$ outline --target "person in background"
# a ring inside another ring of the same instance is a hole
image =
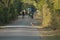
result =
[[[24,18],[25,14],[26,11],[24,9],[22,12],[22,18]]]

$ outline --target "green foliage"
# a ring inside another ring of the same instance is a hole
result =
[[[17,14],[20,14],[20,10],[21,11],[23,7],[22,8],[23,2],[22,4],[21,0],[15,0],[14,3],[14,7],[16,11]]]
[[[6,24],[7,23],[11,21],[9,20],[12,20],[16,18],[17,16],[17,14],[15,10],[14,4],[11,4],[11,0],[9,4],[8,3],[9,6],[4,5],[6,6],[4,6],[0,5],[0,25]],[[2,3],[1,2],[1,4],[2,4]]]
[[[54,28],[59,28],[60,27],[60,21],[59,20],[60,20],[60,16],[59,16],[60,14],[59,14],[60,12],[59,11],[60,11],[59,7],[58,0],[53,0],[53,1],[50,0],[47,0],[48,7],[50,8],[51,11],[51,19],[52,19],[51,25],[52,27],[50,27],[54,29]],[[54,1],[54,2],[53,2]]]
[[[40,2],[36,2],[36,7],[38,10],[42,10],[42,6],[44,5],[45,1],[43,0],[38,0]],[[35,0],[33,0],[35,1],[37,0]]]
[[[54,2],[54,8],[55,10],[60,9],[60,0],[53,0]]]

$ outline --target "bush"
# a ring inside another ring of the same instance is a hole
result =
[[[10,7],[0,7],[0,25],[6,24],[7,23],[11,20],[15,19],[17,16],[17,12],[16,14],[15,9],[12,4],[11,6],[10,4]]]

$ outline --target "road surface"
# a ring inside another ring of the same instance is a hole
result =
[[[5,26],[6,27],[8,27],[4,29],[0,29],[0,40],[60,40],[60,36],[51,35],[50,33],[51,33],[50,29],[49,31],[41,29],[38,30],[37,28],[33,28],[31,25],[32,22],[36,22],[36,20],[32,19],[28,16],[25,16],[24,20],[23,18],[22,20],[22,16],[18,16],[18,19],[14,21],[13,21]]]
[[[41,37],[39,35],[39,31],[37,29],[29,28],[7,28],[5,29],[0,29],[0,40],[41,40]]]
[[[31,26],[32,21],[33,22],[38,22],[30,17],[31,16],[25,15],[25,17],[23,19],[22,16],[18,16],[18,19],[14,21],[12,21],[9,25],[8,23],[9,26],[14,25],[22,25],[27,26]]]
[[[37,31],[39,30],[35,28],[8,28],[4,29],[0,29],[0,40],[60,40],[60,36],[51,35],[51,33],[50,35],[51,31],[47,31],[41,30]],[[48,35],[47,35],[48,32],[50,34]],[[42,34],[42,35],[41,36],[41,34]],[[47,33],[46,33],[46,32],[47,32]]]
[[[22,16],[18,16],[18,19],[12,21],[8,24],[3,27],[32,27],[32,23],[35,23],[34,27],[35,26],[41,25],[39,24],[41,23],[36,20],[31,18],[30,16],[26,15],[25,15],[23,19]]]

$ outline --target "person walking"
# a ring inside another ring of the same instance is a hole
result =
[[[25,10],[23,10],[22,13],[22,18],[24,18],[25,14]]]

